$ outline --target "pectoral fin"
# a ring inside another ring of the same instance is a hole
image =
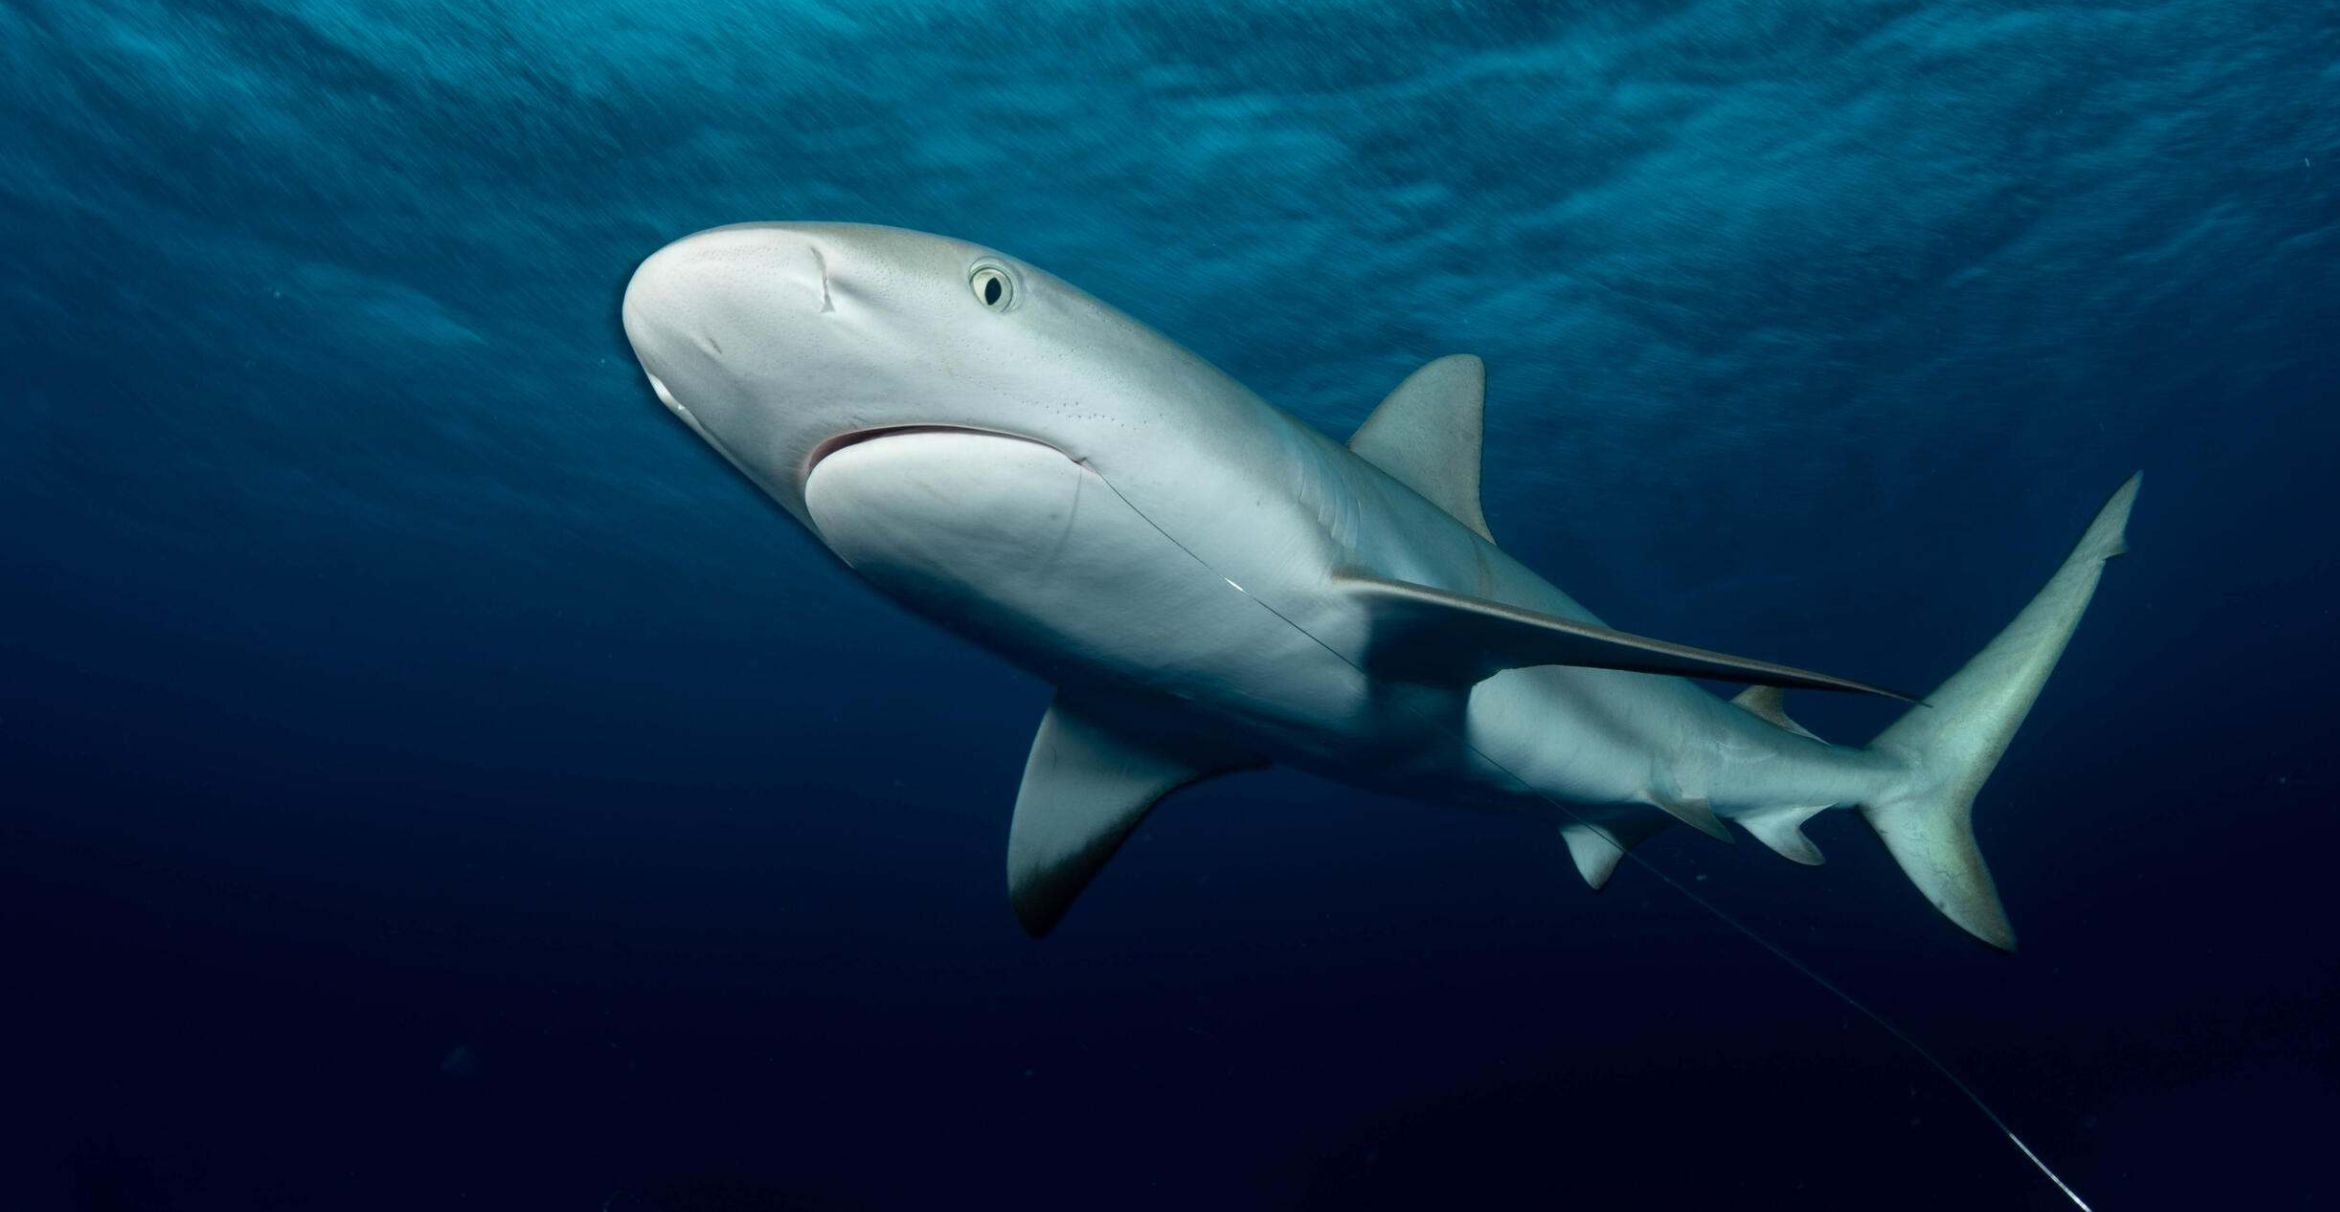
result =
[[[1915,702],[1907,695],[1862,682],[1645,637],[1419,585],[1356,574],[1336,574],[1335,586],[1371,612],[1372,632],[1367,659],[1377,672],[1418,681],[1471,683],[1509,668],[1545,665],[1591,667],[1746,683],[1864,693]]]
[[[1265,766],[1264,760],[1115,704],[1073,702],[1060,693],[1044,716],[1029,755],[1010,830],[1007,874],[1012,903],[1021,926],[1034,938],[1045,936],[1157,801],[1175,789],[1219,773]]]

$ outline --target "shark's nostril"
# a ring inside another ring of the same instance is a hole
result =
[[[825,259],[817,247],[808,249],[814,260],[820,279],[821,305],[819,309],[822,313],[831,313],[835,311],[831,293]]]

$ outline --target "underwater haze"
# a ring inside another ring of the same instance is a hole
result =
[[[1121,308],[1337,437],[1424,360],[1469,351],[1489,365],[1485,514],[1508,550],[1622,628],[1902,686],[1935,686],[2023,605],[2109,491],[2146,470],[2130,543],[1976,812],[2022,950],[1995,954],[1938,917],[1847,813],[1814,822],[1821,869],[1674,829],[1639,852],[1930,1046],[2096,1208],[2333,1207],[2340,1096],[2334,692],[2340,674],[2340,13],[2322,0],[1456,4],[839,3],[0,0],[0,954],[8,957],[0,1207],[107,1210],[1694,1207],[2069,1208],[1957,1089],[1857,1012],[1631,864],[1594,896],[1549,824],[1379,798],[1282,770],[1219,779],[1167,802],[1044,943],[1018,931],[1001,877],[1008,813],[1049,687],[873,594],[654,401],[618,324],[620,291],[642,258],[687,232],[746,219],[836,219],[937,231],[1008,251]],[[1794,713],[1823,737],[1869,737],[1894,706],[1797,693]]]

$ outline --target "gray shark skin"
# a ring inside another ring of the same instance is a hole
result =
[[[1828,809],[1859,809],[1928,900],[1962,928],[2003,949],[2015,940],[1968,823],[1974,798],[2047,678],[2122,538],[2138,479],[2122,485],[2033,603],[1982,653],[1866,748],[1828,745],[1788,720],[1781,687],[1892,694],[1861,682],[1616,631],[1494,544],[1477,500],[1484,369],[1468,355],[1434,360],[1398,386],[1346,445],[1278,410],[1186,349],[1060,280],[1004,254],[944,237],[868,225],[769,223],[718,228],[669,244],[638,267],[621,306],[626,333],[658,399],[878,591],[1059,686],[1032,747],[1009,835],[1010,900],[1028,932],[1046,934],[1153,804],[1175,789],[1213,775],[1282,762],[1343,783],[1445,804],[1533,813],[1558,823],[1581,875],[1599,889],[1628,848],[1676,820],[1728,841],[1731,822],[1797,863],[1821,861],[1801,822]],[[1738,681],[1751,689],[1726,701],[1686,678]]]

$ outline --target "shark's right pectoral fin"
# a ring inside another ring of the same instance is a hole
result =
[[[1555,665],[1602,668],[1745,683],[1865,693],[1909,701],[1909,696],[1873,685],[1811,671],[1663,641],[1425,586],[1344,572],[1335,576],[1334,586],[1369,611],[1371,630],[1367,660],[1376,672],[1405,679],[1448,683],[1471,683],[1510,668]]]
[[[1008,872],[1011,901],[1021,926],[1034,938],[1045,936],[1157,801],[1174,790],[1217,774],[1267,765],[1263,758],[1107,704],[1074,702],[1060,693],[1044,716],[1029,755],[1010,830]]]

